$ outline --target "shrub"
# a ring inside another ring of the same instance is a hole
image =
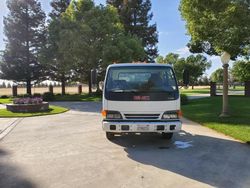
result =
[[[26,98],[18,98],[14,99],[13,103],[16,104],[41,104],[43,101],[43,99],[38,97],[32,98],[28,98],[30,97]]]
[[[1,98],[3,99],[5,99],[10,98],[6,95],[2,95]]]
[[[180,94],[181,100],[181,105],[186,105],[188,102],[188,98],[186,94]]]
[[[94,94],[94,96],[101,97],[103,93],[102,90],[97,90]]]
[[[42,95],[39,93],[35,93],[34,92],[33,97],[40,97],[41,99]]]
[[[43,95],[43,100],[46,101],[53,101],[55,99],[55,95],[54,94],[49,92],[45,92]]]
[[[21,98],[26,98],[33,97],[31,95],[27,94],[20,94],[16,97]]]

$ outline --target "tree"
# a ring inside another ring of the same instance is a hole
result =
[[[202,85],[207,86],[209,85],[209,80],[207,76],[201,76],[198,80],[198,85]]]
[[[199,77],[203,75],[206,70],[211,67],[211,62],[207,60],[208,59],[204,56],[199,54],[195,56],[193,55],[188,56],[186,59],[183,58],[179,60],[173,65],[177,75],[177,78],[182,78],[183,70],[185,70],[185,69],[189,71],[190,79],[190,85],[192,85],[192,90]]]
[[[193,0],[182,0],[180,6],[180,10],[182,16],[186,22],[186,26],[188,33],[191,37],[191,40],[188,46],[191,52],[199,53],[204,52],[210,55],[222,55],[223,58],[227,56],[234,60],[239,56],[244,55],[248,52],[249,48],[250,39],[250,9],[250,1],[240,0],[215,0],[211,1]],[[227,117],[228,115],[228,64],[223,65],[224,69],[223,94],[223,107],[221,117]]]
[[[170,53],[168,54],[167,54],[165,58],[163,56],[159,56],[156,58],[156,62],[159,63],[164,63],[173,65],[177,60],[178,60],[179,56],[178,54]]]
[[[250,3],[249,1],[239,0],[231,0],[233,1],[223,0],[206,1],[198,0],[195,1],[191,0],[182,0],[180,6],[180,10],[182,16],[186,22],[186,26],[188,33],[191,37],[191,42],[190,40],[189,46],[194,52],[199,53],[204,52],[210,55],[217,55],[221,54],[226,51],[230,54],[232,59],[234,59],[238,56],[242,55],[246,55],[246,53],[249,48],[250,26],[250,15],[249,11]]]
[[[142,46],[140,40],[129,35],[125,35],[125,33],[117,12],[115,8],[109,5],[105,7],[101,5],[99,6],[95,6],[92,0],[80,0],[72,2],[63,17],[68,26],[61,30],[61,34],[65,40],[59,42],[65,60],[73,62],[75,66],[74,70],[79,80],[89,80],[89,93],[91,93],[90,74],[90,69],[97,68],[102,71],[105,71],[107,65],[113,62],[130,62],[133,60],[137,60],[144,57],[144,51]]]
[[[51,3],[52,8],[53,8],[50,14],[49,13],[50,17],[49,24],[47,32],[48,37],[47,38],[47,45],[44,47],[42,60],[45,65],[46,65],[47,69],[47,75],[54,80],[59,81],[62,83],[61,88],[61,94],[64,95],[65,93],[65,87],[66,81],[72,77],[72,73],[71,71],[72,67],[73,67],[71,62],[65,60],[59,45],[61,40],[64,40],[63,36],[60,34],[61,30],[65,27],[65,24],[62,19],[62,15],[66,10],[69,5],[70,1],[68,0],[53,0]]]
[[[61,14],[65,12],[69,5],[71,1],[72,0],[52,0],[52,2],[50,4],[53,9],[52,10],[50,14],[49,15],[51,19],[57,19],[61,17]]]
[[[199,77],[202,76],[206,69],[210,68],[211,64],[211,62],[207,60],[206,56],[200,55],[201,54],[194,56],[195,55],[191,55],[185,59],[186,58],[180,58],[178,54],[170,53],[168,54],[167,54],[165,58],[161,57],[158,57],[157,60],[158,63],[164,63],[172,65],[176,73],[176,75],[178,82],[181,82],[182,80],[183,71],[186,69],[189,70],[190,79],[190,83],[192,86],[193,89],[194,84],[197,82]]]
[[[249,81],[250,81],[250,61],[246,61],[240,60],[242,61],[236,61],[233,66],[232,71],[232,73],[235,79],[242,82]]]
[[[162,64],[166,64],[165,60],[163,56],[159,55],[156,59],[156,63]]]
[[[23,1],[17,0],[8,0],[7,5],[9,12],[8,16],[4,18],[4,31],[6,38],[6,48],[3,55],[3,62],[0,66],[1,70],[1,78],[6,79],[13,80],[19,82],[26,82],[27,93],[31,95],[31,82],[36,81],[42,78],[43,72],[42,64],[38,61],[38,57],[42,46],[44,46],[45,38],[45,13],[41,9],[41,4],[35,0],[27,0]]]
[[[120,16],[121,21],[124,26],[126,33],[136,36],[142,40],[142,43],[145,49],[145,52],[147,56],[147,61],[150,62],[154,62],[154,60],[157,56],[158,52],[157,48],[158,38],[156,24],[150,25],[153,15],[154,14],[150,13],[151,8],[151,4],[150,0],[132,0],[134,1],[129,0],[123,1],[125,0],[107,0],[107,4],[108,4],[112,5],[118,9],[118,12]]]
[[[213,82],[217,82],[222,83],[223,81],[223,70],[224,69],[220,68],[218,69],[211,74],[211,79]]]

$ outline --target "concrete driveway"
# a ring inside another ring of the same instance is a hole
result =
[[[72,110],[66,113],[58,115],[19,119],[0,119],[0,127],[5,124],[12,125],[12,130],[0,142],[0,188],[18,187],[33,188],[37,187],[48,188],[71,188],[75,187],[84,188],[126,188],[139,188],[193,187],[216,187],[237,188],[241,187],[250,188],[250,147],[230,138],[184,119],[183,131],[175,135],[172,141],[163,140],[159,135],[117,137],[113,142],[107,140],[101,128],[100,103],[76,103],[59,103],[63,106],[69,106]]]

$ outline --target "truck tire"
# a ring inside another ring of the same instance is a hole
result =
[[[113,140],[114,138],[114,133],[108,132],[106,132],[106,138],[109,140]]]
[[[163,132],[162,134],[162,138],[169,140],[173,137],[173,133],[167,133]]]

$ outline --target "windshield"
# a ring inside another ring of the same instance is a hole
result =
[[[150,96],[150,94],[154,94],[159,93],[160,95],[165,94],[170,99],[177,98],[172,95],[178,93],[178,89],[174,73],[172,68],[164,66],[133,66],[129,67],[114,67],[110,68],[107,75],[105,91],[107,95],[113,95],[113,98],[116,98],[114,93],[131,93],[143,95],[141,94],[147,94],[145,98],[146,99],[150,100],[155,97]]]

